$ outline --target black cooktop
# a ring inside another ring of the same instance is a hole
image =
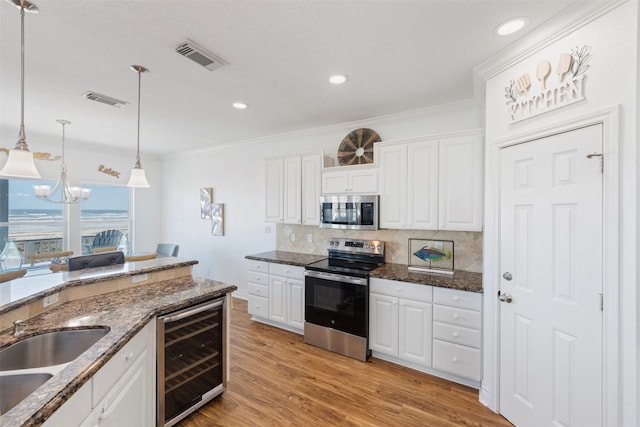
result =
[[[373,263],[344,259],[328,258],[305,266],[306,269],[316,271],[321,271],[358,277],[366,278],[369,276],[369,272],[379,267],[383,262],[377,262]]]

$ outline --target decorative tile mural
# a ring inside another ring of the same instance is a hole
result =
[[[482,258],[483,236],[482,232],[440,231],[412,230],[388,230],[366,231],[324,229],[314,226],[309,226],[285,224],[276,224],[276,250],[298,252],[322,255],[326,255],[327,241],[333,237],[340,237],[357,239],[380,240],[385,241],[385,262],[408,265],[408,242],[410,238],[435,240],[442,241],[448,240],[455,242],[455,269],[473,272],[482,272]],[[312,242],[308,244],[307,237],[310,233]],[[292,242],[292,234],[296,236]]]

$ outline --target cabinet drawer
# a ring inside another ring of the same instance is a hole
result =
[[[431,302],[432,300],[432,286],[404,282],[392,280],[376,278],[370,278],[370,292],[391,296],[395,296],[414,301]]]
[[[472,348],[438,340],[434,340],[433,345],[433,368],[468,378],[478,381],[481,379],[481,354],[479,349]]]
[[[248,274],[248,281],[251,283],[255,283],[259,284],[268,285],[269,279],[269,278],[268,274],[253,271],[249,271]]]
[[[268,299],[263,297],[253,295],[249,294],[248,297],[248,313],[255,316],[265,318],[269,318],[268,307]]]
[[[438,322],[434,322],[433,327],[433,338],[476,348],[480,348],[481,340],[481,334],[479,330],[462,327]]]
[[[271,263],[269,269],[270,267],[270,274],[275,275],[291,278],[297,279],[304,280],[304,267],[295,266],[286,264]]]
[[[151,336],[155,335],[155,323],[150,323],[137,334],[97,372],[93,378],[93,393],[92,400],[94,406],[104,398],[106,394],[147,348],[150,342],[154,342]]]
[[[482,293],[478,293],[446,288],[436,287],[434,291],[433,299],[436,304],[446,305],[456,307],[480,311],[482,306]]]
[[[434,304],[434,321],[446,323],[453,325],[476,329],[481,330],[481,315],[479,311],[476,311]]]
[[[258,284],[251,282],[249,282],[249,293],[252,295],[258,296],[266,298],[268,297],[268,286],[266,285]]]
[[[269,274],[269,264],[268,262],[252,260],[248,260],[249,264],[248,270],[253,271],[265,273]]]

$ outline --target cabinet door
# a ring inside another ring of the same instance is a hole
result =
[[[333,171],[329,172],[322,172],[322,194],[336,194],[343,193],[347,192],[348,186],[349,186],[347,173],[343,171]]]
[[[287,279],[284,277],[271,275],[269,281],[269,296],[268,300],[269,308],[269,319],[276,322],[285,323],[287,322],[287,306],[286,302],[287,292],[286,294]]]
[[[378,193],[378,171],[369,169],[368,170],[354,171],[349,171],[349,186],[348,191],[354,193],[369,193],[374,194]]]
[[[407,193],[406,206],[407,216],[406,220],[408,228],[415,229],[427,229],[436,230],[438,226],[438,141],[425,141],[407,145],[407,167],[402,170],[407,170]]]
[[[301,157],[289,157],[284,159],[283,163],[284,171],[283,207],[284,211],[284,223],[293,224],[300,224],[302,216],[301,213],[301,198],[302,194],[301,187]]]
[[[369,339],[369,345],[371,350],[394,356],[398,356],[398,298],[385,295],[375,294],[370,294],[370,316]]]
[[[102,427],[141,426],[150,426],[154,424],[154,390],[147,387],[149,371],[149,362],[147,358],[147,350],[137,358],[132,366],[98,405],[95,411],[98,416],[98,426]]]
[[[379,148],[380,164],[380,227],[385,228],[400,229],[405,227],[406,223],[407,189],[407,145],[395,145],[393,146],[384,146]]]
[[[322,159],[322,155],[308,155],[302,157],[302,221],[302,225],[309,225],[318,226],[320,215],[319,199],[322,191],[321,179]]]
[[[405,360],[428,367],[431,366],[432,330],[432,304],[428,303],[399,299],[399,341],[398,356]]]
[[[482,231],[483,187],[483,141],[480,135],[442,139],[439,148],[439,228],[444,230],[477,231]]]
[[[78,390],[57,410],[41,425],[44,427],[73,426],[83,425],[83,420],[90,417],[92,405],[92,380],[89,380]],[[86,424],[92,426],[94,424]]]
[[[288,296],[288,308],[289,320],[288,324],[292,327],[302,330],[304,329],[304,292],[305,288],[303,280],[293,279],[288,279],[289,284],[287,288]]]
[[[265,162],[265,183],[266,185],[265,222],[283,222],[283,159],[274,159]]]

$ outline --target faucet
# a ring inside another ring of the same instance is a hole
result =
[[[23,328],[25,324],[25,320],[16,320],[12,323],[14,324],[14,328],[13,337],[16,338],[20,337],[24,332]]]

